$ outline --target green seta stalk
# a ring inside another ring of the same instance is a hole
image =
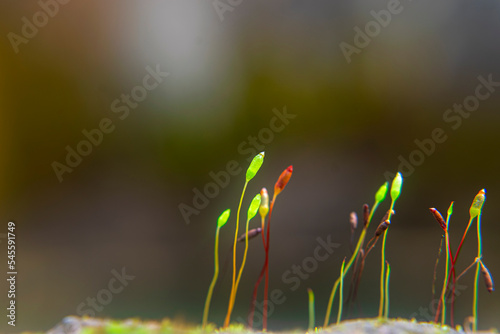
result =
[[[220,228],[222,228],[226,223],[230,215],[230,209],[227,209],[219,216],[216,230],[215,243],[214,255],[215,261],[214,267],[215,269],[213,278],[209,287],[209,290],[206,299],[203,316],[202,326],[203,330],[207,325],[209,309],[212,296],[215,285],[218,277],[219,271],[219,261],[218,257],[219,235]]]
[[[380,294],[379,313],[378,317],[382,318],[383,314],[385,298],[384,290],[385,284],[384,286],[385,272],[384,274],[386,264],[385,255],[385,250],[386,240],[388,231],[388,227],[384,232],[382,241],[381,258],[381,264],[380,287]],[[399,198],[401,191],[403,180],[401,173],[398,172],[396,176],[393,180],[390,193],[391,197],[391,203],[387,220],[390,224],[391,217],[396,200]]]
[[[478,294],[479,276],[481,268],[482,250],[481,222],[482,208],[486,198],[486,190],[482,189],[476,196],[470,208],[470,213],[471,217],[477,217],[477,228],[478,248],[476,270],[474,283],[473,300],[473,331],[477,332],[478,316],[477,314],[478,310]]]
[[[261,167],[266,153],[262,152],[254,157],[247,170],[245,183],[243,189],[238,208],[236,222],[236,226],[233,247],[233,267],[232,284],[230,297],[228,309],[224,323],[224,328],[227,328],[229,326],[231,313],[231,300],[235,290],[236,280],[236,245],[238,237],[239,220],[242,203],[247,186],[250,180],[253,179]]]
[[[308,330],[311,331],[314,329],[315,325],[315,317],[314,298],[314,294],[312,289],[308,288],[307,290],[308,294],[308,303],[309,317]]]
[[[345,259],[346,261],[345,257],[344,259],[341,266],[340,276],[340,280],[339,299],[339,307],[338,311],[336,324],[338,325],[340,322],[342,316],[343,304],[343,285],[345,273],[344,274],[345,264]]]
[[[366,237],[366,233],[375,212],[378,207],[384,200],[388,191],[388,184],[386,181],[378,190],[375,195],[375,202],[365,223],[354,252],[345,267],[344,274],[343,276],[345,276],[354,262],[357,257]],[[327,306],[327,308],[324,322],[323,327],[327,327],[329,323],[333,302],[335,295],[340,283],[342,277],[339,277],[335,282],[332,289]]]
[[[245,248],[243,258],[238,275],[236,280],[235,287],[233,293],[230,298],[230,312],[232,313],[234,306],[237,292],[242,275],[246,261],[248,252],[249,228],[249,223],[252,218],[256,215],[260,205],[261,199],[261,195],[257,194],[253,199],[250,205],[247,213],[247,217],[245,235]]]

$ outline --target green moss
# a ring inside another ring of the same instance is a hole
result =
[[[253,331],[248,329],[242,324],[230,324],[227,329],[217,329],[214,324],[208,324],[204,330],[199,326],[190,326],[183,324],[177,324],[167,319],[160,322],[152,321],[141,321],[137,319],[115,320],[86,318],[68,317],[59,325],[46,334],[54,334],[73,333],[78,334],[134,334],[217,334],[215,333],[239,334],[250,333],[248,334],[263,333],[260,331]],[[456,330],[448,326],[442,326],[438,324],[418,322],[414,319],[410,320],[404,319],[376,319],[361,319],[344,321],[338,324],[325,328],[318,328],[310,331],[300,330],[277,332],[273,332],[276,334],[306,334],[321,333],[326,334],[371,333],[375,334],[380,333],[409,333],[432,334],[453,334],[464,333],[460,327]],[[68,326],[75,328],[80,328],[80,331],[68,331]],[[497,333],[495,332],[481,332],[484,333]]]

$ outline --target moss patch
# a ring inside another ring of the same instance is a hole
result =
[[[160,321],[142,321],[138,319],[114,320],[109,319],[66,317],[62,322],[45,334],[173,334],[232,333],[263,333],[260,331],[254,331],[246,329],[243,325],[235,324],[224,330],[217,330],[214,325],[209,325],[204,333],[199,326],[197,327],[175,323],[167,319]],[[382,320],[376,319],[360,319],[356,320],[343,321],[339,324],[323,329],[317,329],[312,332],[301,330],[278,332],[273,332],[277,334],[311,334],[315,333],[330,334],[390,334],[394,333],[429,334],[439,334],[443,333],[450,334],[466,333],[461,329],[455,330],[448,326],[441,326],[437,324],[416,322],[415,320],[397,319]],[[481,332],[482,333],[498,333],[497,331]]]

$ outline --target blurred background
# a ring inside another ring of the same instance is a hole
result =
[[[400,168],[406,178],[388,236],[386,254],[392,268],[390,316],[432,320],[432,279],[442,231],[427,208],[435,207],[444,214],[452,200],[456,202],[450,228],[452,248],[456,249],[468,221],[468,208],[480,188],[488,189],[482,224],[485,263],[495,278],[500,278],[499,214],[500,192],[498,147],[499,143],[500,67],[500,4],[496,1],[284,1],[175,0],[169,1],[21,1],[5,0],[0,3],[0,120],[0,233],[7,233],[7,222],[16,222],[17,270],[17,327],[11,328],[3,319],[0,332],[49,329],[67,315],[94,314],[99,317],[160,319],[168,316],[180,322],[199,323],[213,271],[214,232],[218,215],[228,207],[234,211],[229,223],[221,231],[220,261],[227,260],[235,225],[236,211],[249,158],[265,149],[265,165],[249,185],[242,212],[263,185],[271,192],[278,176],[288,165],[294,165],[294,176],[276,203],[271,231],[270,290],[279,289],[286,300],[269,315],[270,331],[307,326],[307,287],[315,290],[318,325],[322,324],[329,295],[344,256],[349,256],[349,212],[360,212],[364,203],[372,204],[377,188]],[[357,305],[345,313],[345,318],[377,315],[380,244],[367,260]],[[233,320],[246,318],[254,283],[265,259],[261,241],[251,241],[249,257],[237,297]],[[500,298],[488,293],[480,281],[479,329],[499,328]],[[221,325],[227,308],[231,271],[230,265],[220,276],[208,319]],[[318,237],[328,240],[341,246],[301,278],[289,271],[314,255]],[[462,287],[456,303],[456,324],[472,314],[473,270],[461,280]],[[460,272],[476,258],[475,224],[471,229],[457,265]],[[113,277],[124,270],[129,277],[121,290]],[[375,216],[370,236],[390,203],[386,201]],[[7,271],[6,235],[1,239],[3,270]],[[441,256],[436,285],[439,294],[444,270]],[[7,286],[4,280],[0,300],[7,306]],[[112,281],[117,292],[109,292]]]

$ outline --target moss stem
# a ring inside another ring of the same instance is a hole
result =
[[[230,319],[232,311],[232,305],[233,295],[235,294],[236,276],[236,245],[238,237],[239,218],[243,199],[249,181],[246,181],[244,185],[237,212],[236,226],[233,247],[233,265],[232,286],[230,296],[228,309],[225,320],[224,324],[224,328],[229,327]]]
[[[337,320],[336,324],[339,324],[341,319],[342,314],[343,302],[343,285],[344,279],[345,257],[342,263],[340,277],[340,281],[339,300],[339,307],[338,311]]]
[[[389,263],[386,260],[387,267],[385,283],[385,304],[384,319],[388,319],[389,311],[389,289],[390,271],[391,271]]]
[[[207,326],[209,308],[214,288],[218,277],[219,271],[218,249],[219,247],[219,233],[220,229],[218,226],[216,230],[215,243],[215,250],[214,275],[210,285],[204,308],[202,327],[203,329]]]
[[[357,244],[353,254],[345,267],[344,276],[346,275],[352,265],[354,261],[358,255],[360,249],[365,239],[366,233],[373,216],[377,208],[380,203],[376,201],[372,208],[366,225],[363,229],[360,236]],[[335,282],[330,295],[326,313],[323,327],[327,327],[329,322],[333,301],[337,290],[340,283],[340,276]]]
[[[382,241],[381,254],[381,263],[380,286],[380,291],[379,310],[378,317],[382,319],[384,307],[384,296],[385,296],[384,292],[385,270],[386,261],[385,258],[385,250],[386,240],[388,231],[388,227],[384,232]],[[394,206],[395,202],[394,198],[391,202],[391,204],[390,208],[388,212],[388,216],[387,220],[390,221]]]
[[[309,317],[308,330],[311,331],[314,329],[315,323],[315,316],[314,297],[314,293],[312,289],[309,288],[307,289],[308,293],[308,303]]]
[[[480,260],[482,257],[482,249],[481,226],[481,212],[477,217],[477,229],[478,245],[478,249],[477,262],[474,287],[473,304],[473,316],[474,320],[472,326],[473,324],[473,331],[477,331],[477,326],[478,318],[477,314],[478,306],[478,288],[479,282],[480,264],[481,266]]]

